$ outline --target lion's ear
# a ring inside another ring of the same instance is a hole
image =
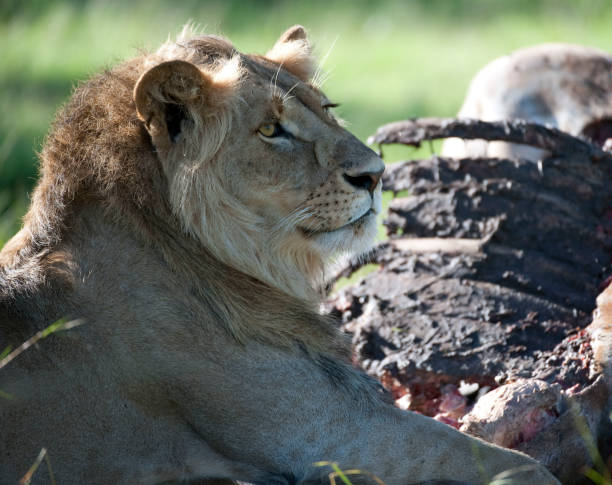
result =
[[[144,123],[156,148],[165,151],[177,140],[184,128],[183,124],[185,120],[197,115],[199,109],[205,102],[206,94],[211,84],[209,76],[192,63],[180,60],[173,60],[156,65],[142,75],[136,84],[133,95],[138,116]]]
[[[308,41],[306,29],[299,25],[295,25],[286,30],[280,37],[273,47],[266,55],[268,59],[280,64],[287,70],[305,82],[308,82],[312,77],[316,69],[316,62],[312,54],[312,49]]]

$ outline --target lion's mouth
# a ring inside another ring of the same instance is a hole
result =
[[[372,216],[376,216],[377,214],[376,210],[371,207],[363,214],[357,218],[339,227],[333,229],[325,230],[315,230],[303,228],[301,227],[299,228],[306,237],[313,237],[322,234],[327,234],[343,230],[349,228],[357,228],[363,225],[368,218]]]
[[[376,211],[372,208],[368,209],[364,214],[353,221],[346,224],[334,230],[340,230],[349,227],[357,227],[362,225],[368,217],[372,215],[376,216]]]

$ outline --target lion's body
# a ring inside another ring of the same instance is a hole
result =
[[[601,144],[612,135],[612,56],[597,49],[567,44],[543,44],[522,49],[494,60],[481,69],[472,80],[458,117],[495,121],[507,119],[522,119],[552,126],[576,136],[580,135],[588,137]],[[478,140],[465,141],[453,138],[445,141],[442,151],[442,155],[455,157],[484,156],[507,158],[523,158],[537,161],[547,154],[541,150],[524,145]]]
[[[48,336],[0,369],[0,483],[14,483],[27,472],[42,447],[46,448],[57,483],[159,483],[208,478],[228,478],[264,484],[314,483],[328,472],[312,465],[319,460],[335,460],[345,467],[358,467],[380,476],[389,485],[432,479],[480,480],[482,469],[489,475],[521,465],[533,466],[520,483],[553,483],[554,479],[527,457],[474,440],[432,420],[393,409],[375,382],[351,366],[348,345],[332,324],[317,313],[317,294],[329,257],[364,249],[376,230],[375,216],[380,210],[380,159],[342,128],[322,107],[329,101],[305,79],[311,74],[303,29],[290,29],[266,58],[237,54],[228,42],[210,36],[166,44],[157,53],[128,62],[79,87],[54,124],[42,152],[41,178],[21,232],[0,252],[0,348],[15,347],[60,318],[81,319],[81,326]],[[43,462],[32,483],[49,483],[49,472]]]

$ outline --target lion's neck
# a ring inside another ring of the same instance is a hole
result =
[[[173,281],[155,297],[169,305],[173,300],[182,301],[187,294],[194,298],[192,304],[202,309],[200,313],[210,321],[197,321],[198,325],[212,325],[223,328],[234,338],[240,342],[246,343],[252,340],[267,341],[277,347],[294,347],[298,342],[311,351],[343,358],[347,357],[347,346],[344,338],[326,318],[317,313],[318,299],[314,301],[282,290],[258,277],[253,277],[226,264],[195,240],[182,235],[177,238],[172,226],[163,221],[156,221],[156,230],[149,230],[146,234],[112,220],[105,219],[106,227],[99,225],[104,215],[96,210],[86,214],[77,230],[84,239],[80,246],[81,253],[94,252],[86,258],[95,256],[108,274],[120,273],[132,279],[131,285],[141,285],[142,274],[159,281]],[[119,258],[99,252],[99,239],[103,240],[111,235],[113,240],[106,243],[113,246],[118,254],[130,254],[144,266],[136,267],[123,257]],[[301,289],[299,281],[293,281],[295,293],[302,292],[308,295],[311,290],[307,288]],[[99,227],[95,234],[85,230],[93,223]]]
[[[237,270],[259,280],[272,287],[297,299],[315,304],[319,303],[322,296],[321,291],[325,282],[325,264],[319,255],[306,249],[299,252],[279,246],[270,245],[266,240],[249,245],[240,251],[231,251],[232,245],[224,246],[217,245],[213,252],[220,260]]]
[[[284,292],[298,299],[314,303],[318,303],[321,298],[321,291],[324,281],[324,263],[318,255],[305,251],[301,254],[283,254],[282,252],[270,254],[264,251],[249,269],[248,273],[279,290]]]
[[[196,239],[223,263],[295,298],[315,304],[321,300],[320,290],[325,282],[325,262],[322,257],[306,245],[297,235],[287,231],[286,228],[270,227],[256,215],[240,204],[234,204],[231,212],[226,206],[216,206],[211,202],[209,207],[204,208],[198,207],[188,214],[182,213],[183,224],[192,235]],[[189,221],[198,221],[191,225]]]

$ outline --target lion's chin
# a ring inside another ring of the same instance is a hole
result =
[[[343,254],[353,255],[367,252],[372,246],[375,240],[377,233],[377,214],[373,209],[369,209],[366,213],[355,220],[343,226],[329,231],[306,235],[311,240],[322,255],[327,256],[335,256]]]

